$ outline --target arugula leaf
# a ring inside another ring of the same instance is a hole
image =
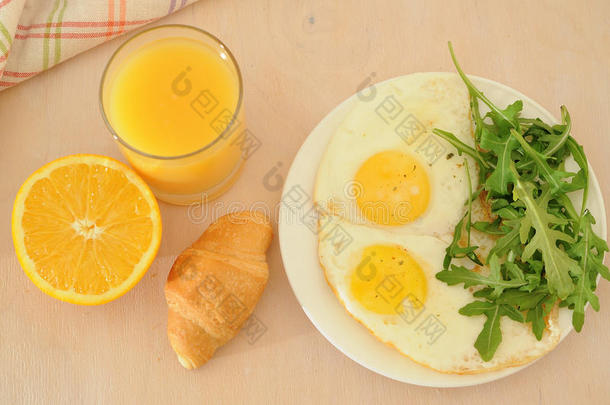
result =
[[[522,135],[513,129],[509,132],[517,139],[524,151],[536,164],[540,171],[540,173],[551,186],[552,193],[555,194],[568,191],[568,187],[569,183],[563,182],[562,179],[570,176],[574,176],[576,174],[552,169],[547,162],[545,156],[541,153],[533,149],[525,140]]]
[[[489,256],[494,255],[501,257],[503,256],[511,250],[519,246],[521,241],[519,239],[521,223],[520,219],[515,219],[502,222],[507,226],[510,230],[502,237],[497,240],[493,248],[489,251]]]
[[[459,313],[466,316],[471,316],[482,315],[489,311],[495,310],[498,305],[494,303],[487,301],[482,301],[476,300],[478,301],[474,301],[459,309]]]
[[[482,221],[478,221],[474,223],[473,222],[472,227],[478,231],[492,235],[504,235],[511,229],[506,226],[500,224],[499,221],[489,222]]]
[[[546,325],[543,314],[543,309],[541,305],[538,305],[531,309],[527,312],[526,321],[531,322],[532,326],[532,330],[538,341],[542,339],[542,335]]]
[[[461,247],[459,244],[464,226],[464,220],[466,220],[468,215],[468,211],[458,223],[456,226],[451,244],[446,248],[446,252],[443,263],[443,267],[446,271],[449,267],[453,258],[459,258],[468,257],[470,260],[479,265],[483,265],[478,258],[474,252],[475,252],[478,246],[471,246]]]
[[[475,301],[459,309],[459,313],[466,316],[485,315],[487,319],[481,331],[476,340],[474,345],[484,361],[488,361],[492,359],[502,339],[500,326],[501,316],[507,316],[518,322],[524,322],[522,314],[510,306],[486,301]]]
[[[518,289],[509,289],[504,291],[495,301],[495,303],[475,304],[482,301],[476,301],[471,304],[473,306],[459,313],[476,315],[474,309],[479,308],[481,314],[495,305],[504,305],[505,310],[509,308],[511,312],[514,316],[513,319],[523,323],[523,317],[520,311],[527,311],[526,322],[531,322],[534,335],[540,340],[543,332],[546,327],[546,323],[544,317],[548,315],[554,304],[556,297],[549,295],[547,287],[541,287],[532,292],[522,291]],[[490,293],[494,291],[489,288],[477,291],[474,296],[490,299]]]
[[[500,284],[503,280],[500,267],[501,267],[497,256],[492,254],[489,259],[488,257],[487,264],[489,265],[490,273],[488,278],[496,284],[489,286],[493,288],[493,292],[491,295],[492,298],[497,298],[503,291],[506,287]],[[519,280],[516,281],[519,282]]]
[[[518,122],[511,122],[511,118],[505,115],[504,111],[501,110],[490,101],[481,91],[476,88],[470,80],[465,74],[462,70],[455,56],[451,42],[448,43],[448,44],[451,57],[455,67],[460,77],[461,77],[468,89],[470,94],[480,99],[493,111],[500,117],[510,124],[515,128],[518,128],[519,126]]]
[[[544,266],[542,260],[534,259],[533,258],[526,261],[529,270],[525,274],[525,278],[528,283],[526,286],[521,287],[522,290],[531,292],[533,291],[542,285],[546,285],[549,283],[543,283],[543,281],[547,281],[542,279],[542,273]]]
[[[485,314],[487,318],[483,327],[474,344],[475,347],[478,351],[484,361],[488,361],[492,359],[498,347],[502,340],[500,325],[501,311],[501,305],[496,305],[494,309],[486,313]]]
[[[452,145],[457,149],[459,155],[465,153],[469,155],[475,159],[480,166],[486,168],[490,168],[489,163],[484,160],[478,151],[461,141],[452,133],[435,128],[432,132],[436,135],[442,138],[448,142]]]
[[[553,133],[553,131],[552,127],[544,122],[539,118],[532,119],[530,118],[526,118],[520,117],[518,121],[521,124],[522,128],[527,128],[527,130],[532,129],[530,128],[536,127],[542,129],[547,133],[549,134]]]
[[[518,141],[508,133],[503,136],[497,135],[488,130],[483,129],[480,140],[480,146],[485,149],[493,151],[497,156],[497,162],[495,168],[488,177],[485,184],[487,189],[502,194],[507,194],[508,184],[515,181],[514,173],[510,169],[510,165],[512,161],[511,155],[513,150],[519,146]]]
[[[519,128],[519,122],[518,118],[523,107],[523,103],[522,100],[518,100],[513,103],[509,105],[504,109],[499,112],[493,109],[485,115],[491,119],[500,133],[504,133],[508,134],[511,128]]]
[[[502,278],[495,275],[491,275],[488,277],[470,270],[462,266],[451,265],[452,270],[444,270],[437,273],[436,278],[451,286],[457,284],[464,283],[464,288],[466,288],[477,285],[481,285],[493,288],[498,290],[506,288],[519,287],[525,285],[526,281],[514,280],[503,280]]]
[[[534,307],[529,310],[526,317],[526,322],[531,322],[532,326],[532,331],[539,342],[542,338],[543,333],[546,326],[546,322],[544,318],[549,314],[553,306],[556,299],[554,296],[548,296],[542,300]]]
[[[576,211],[571,201],[567,195],[565,194],[560,194],[560,195],[556,197],[556,198],[560,205],[564,208],[567,215],[573,220],[580,220],[580,215],[576,213]]]
[[[588,162],[585,156],[583,147],[580,145],[570,136],[567,142],[567,146],[580,169],[579,175],[582,171],[584,179],[584,185],[583,190],[581,212],[581,216],[583,216],[585,211],[588,198]]]
[[[545,149],[544,155],[548,157],[552,155],[563,146],[566,141],[568,140],[571,129],[571,119],[568,111],[566,107],[563,105],[560,107],[562,118],[563,129],[561,133],[557,135],[545,137],[545,139],[542,139],[548,141],[548,145],[546,151]],[[553,133],[552,129],[549,133]]]
[[[568,305],[573,306],[572,322],[575,330],[580,332],[584,323],[584,310],[587,302],[591,303],[592,308],[597,311],[599,310],[599,301],[597,296],[593,292],[595,285],[590,282],[591,278],[595,279],[597,274],[601,274],[606,279],[610,279],[610,273],[607,267],[603,263],[604,252],[608,251],[608,245],[592,231],[592,226],[594,219],[588,210],[582,218],[581,225],[583,231],[583,235],[570,249],[569,253],[579,258],[579,263],[583,270],[583,274],[578,279],[574,292],[565,300]]]
[[[474,133],[475,143],[480,141],[481,132],[484,125],[483,120],[479,109],[478,98],[469,91],[471,112],[475,126]]]
[[[520,269],[518,265],[511,261],[510,256],[507,261],[504,264],[506,271],[506,273],[510,279],[513,279],[521,281],[526,281],[525,276],[522,269]]]
[[[493,293],[493,289],[488,287],[486,288],[480,289],[473,292],[473,297],[478,298],[483,298],[487,299],[491,301],[492,300],[491,296]]]
[[[550,225],[558,223],[560,219],[548,213],[546,208],[550,197],[548,191],[536,200],[532,195],[534,187],[530,184],[521,182],[517,177],[514,191],[518,199],[523,202],[526,207],[525,216],[521,223],[521,242],[526,243],[522,256],[524,260],[531,258],[535,251],[540,251],[545,265],[545,274],[548,281],[549,289],[552,294],[556,294],[559,298],[564,299],[573,291],[574,285],[570,276],[570,272],[577,274],[582,272],[576,261],[568,256],[568,254],[557,246],[557,241],[561,240],[571,242],[569,235],[551,228]],[[523,229],[529,230],[530,226],[535,229],[535,234],[528,242],[524,236]]]
[[[523,323],[525,320],[522,313],[517,310],[514,306],[506,305],[500,305],[501,307],[501,311],[502,315],[508,316],[511,319],[517,322]]]
[[[510,289],[505,291],[497,300],[498,303],[512,305],[517,307],[521,310],[526,310],[534,308],[546,297],[549,295],[547,289],[543,288],[539,288],[530,292],[517,289]]]
[[[471,238],[472,216],[472,203],[473,199],[472,182],[469,167],[468,160],[464,158],[464,165],[466,173],[469,192],[467,202],[467,211],[466,216],[467,220],[466,224],[467,236],[467,247],[471,247]],[[473,256],[476,258],[476,255]]]
[[[510,220],[517,219],[523,216],[522,215],[515,207],[514,207],[510,205],[503,207],[493,212],[495,214],[506,221],[506,219]]]

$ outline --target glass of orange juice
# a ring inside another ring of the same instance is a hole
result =
[[[115,51],[104,72],[100,88],[100,101],[103,118],[125,157],[148,184],[159,199],[174,204],[186,204],[215,198],[228,189],[238,176],[244,160],[244,151],[258,142],[245,127],[242,105],[243,91],[241,73],[233,55],[219,39],[198,28],[181,25],[165,25],[146,30],[129,39]]]

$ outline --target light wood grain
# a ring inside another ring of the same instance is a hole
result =
[[[267,332],[252,345],[243,334],[219,351],[211,362],[198,371],[188,372],[179,365],[166,339],[166,309],[162,284],[176,254],[198,237],[213,217],[212,213],[201,224],[189,219],[185,208],[161,204],[164,234],[158,258],[143,280],[125,297],[101,307],[79,307],[55,301],[37,290],[24,275],[15,258],[10,233],[10,213],[14,196],[28,174],[50,160],[70,153],[85,152],[121,157],[104,126],[98,110],[97,91],[102,68],[123,37],[99,47],[0,94],[0,185],[2,192],[0,225],[0,396],[3,403],[351,403],[457,404],[462,403],[607,403],[610,393],[610,285],[603,283],[598,290],[603,310],[598,314],[588,310],[584,332],[570,335],[553,353],[516,375],[483,386],[448,390],[424,388],[395,382],[364,369],[341,354],[315,330],[297,303],[282,268],[277,238],[270,249],[270,282],[254,314],[267,326]],[[610,201],[610,120],[609,84],[610,56],[610,4],[606,1],[420,1],[324,1],[204,0],[162,21],[195,25],[215,33],[227,43],[240,62],[245,82],[245,104],[249,127],[263,143],[232,190],[219,200],[218,214],[224,213],[231,202],[277,204],[281,190],[263,183],[264,175],[275,165],[283,177],[301,143],[320,119],[338,103],[353,93],[370,74],[375,82],[414,71],[452,71],[445,41],[451,39],[466,71],[507,84],[532,97],[557,115],[560,104],[568,105],[574,122],[573,133],[584,146],[602,185],[606,201]]]

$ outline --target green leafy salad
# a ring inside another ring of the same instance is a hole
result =
[[[474,345],[485,362],[491,360],[502,339],[500,321],[504,315],[515,321],[530,323],[536,338],[540,341],[546,326],[545,319],[558,300],[560,306],[572,309],[572,324],[577,331],[582,330],[585,306],[588,302],[595,311],[599,310],[599,299],[594,293],[599,275],[610,281],[610,272],[603,262],[604,254],[608,249],[607,243],[591,230],[595,220],[587,208],[589,173],[587,160],[582,147],[570,134],[571,126],[570,116],[565,106],[561,107],[562,124],[550,125],[537,118],[525,118],[521,116],[523,104],[519,99],[503,109],[497,106],[475,87],[461,69],[449,42],[449,49],[456,69],[469,91],[472,118],[474,123],[474,147],[465,144],[452,134],[437,128],[434,133],[453,145],[460,154],[470,155],[478,165],[479,186],[471,192],[466,213],[455,229],[453,241],[446,251],[443,270],[435,276],[449,285],[463,284],[465,288],[476,286],[474,301],[458,310],[464,316],[486,316],[486,321]],[[471,228],[496,237],[495,245],[484,259],[478,251],[479,247],[471,245]],[[490,222],[472,222],[472,203],[482,192],[494,219]],[[467,258],[478,265],[486,265],[490,272],[485,275],[451,263],[454,258]],[[575,207],[567,195],[573,192],[582,193],[582,205]],[[566,159],[571,156],[578,166],[578,172],[567,172],[565,168]],[[490,110],[483,116],[479,108],[481,102]]]

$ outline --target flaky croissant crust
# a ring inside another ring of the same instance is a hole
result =
[[[168,336],[172,347],[177,354],[180,362],[187,369],[197,368],[209,360],[217,349],[235,336],[251,314],[263,291],[268,279],[268,267],[265,254],[270,244],[273,232],[268,218],[259,212],[244,211],[223,216],[209,226],[195,243],[180,254],[171,268],[165,287],[165,294],[169,309],[168,318]]]

